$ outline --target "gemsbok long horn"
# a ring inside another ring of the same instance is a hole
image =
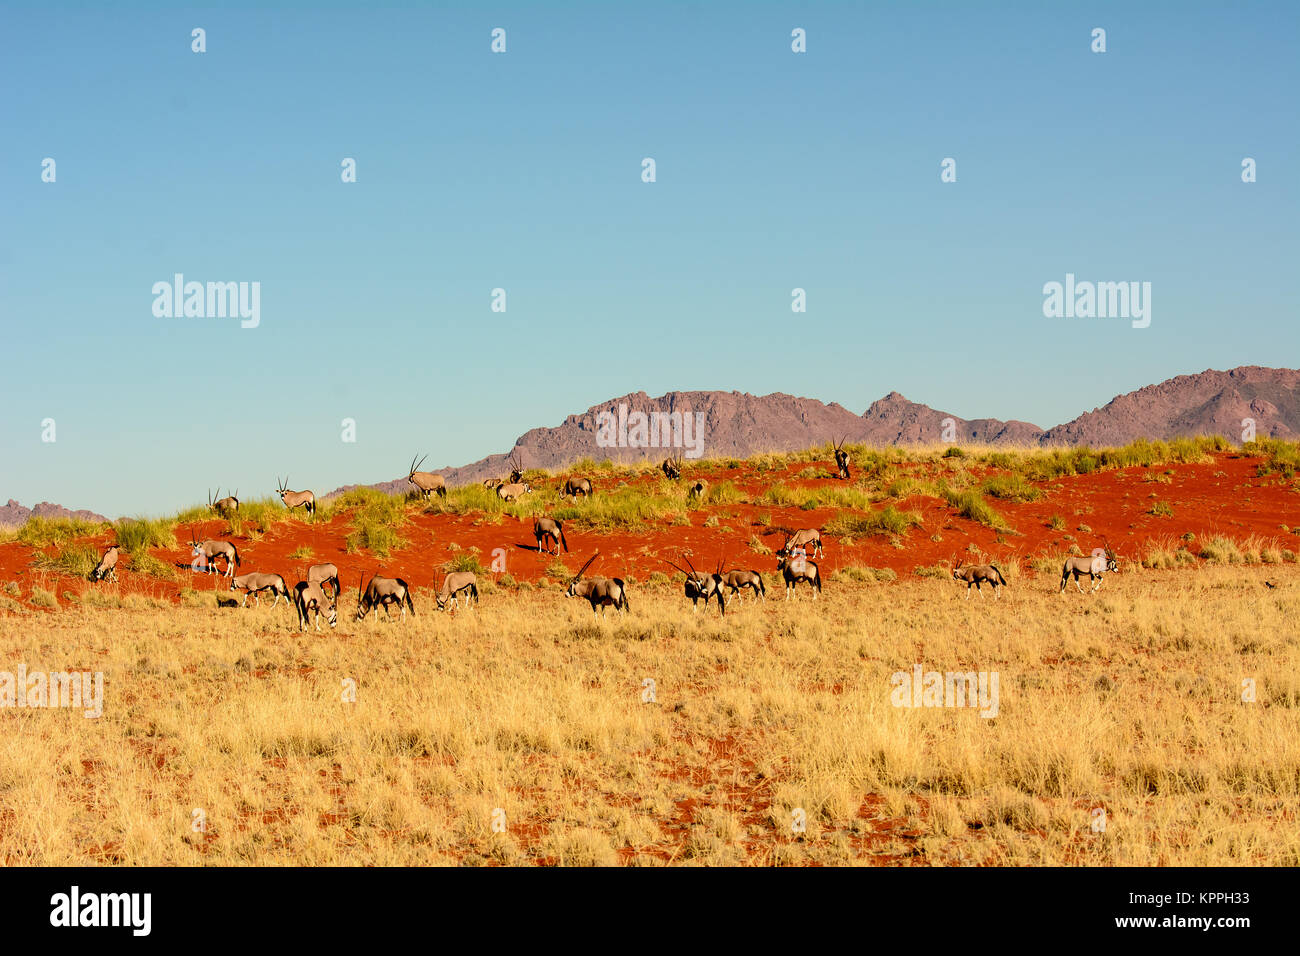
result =
[[[413,459],[408,471],[408,482],[414,485],[419,491],[422,499],[428,499],[433,492],[441,497],[445,497],[447,493],[447,488],[445,480],[441,475],[417,470],[429,456],[425,455],[418,463]]]
[[[309,490],[299,492],[287,490],[288,476],[281,482],[277,477],[277,489],[282,501],[290,511],[299,506],[303,506],[309,515],[314,516],[316,511],[316,502],[314,494]]]
[[[565,593],[565,597],[580,597],[589,601],[595,617],[599,606],[602,618],[606,607],[613,606],[621,612],[631,611],[624,580],[619,578],[594,577],[583,581],[582,576],[601,553],[597,550],[570,581]]]

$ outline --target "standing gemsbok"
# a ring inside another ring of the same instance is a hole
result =
[[[988,583],[992,588],[996,600],[998,596],[998,588],[1008,586],[1005,578],[996,564],[970,565],[962,568],[962,561],[958,560],[952,570],[952,576],[954,580],[965,583],[967,588],[966,599],[969,599],[970,588],[973,584],[977,592],[982,598],[982,585]]]
[[[1095,548],[1089,557],[1068,557],[1064,564],[1058,593],[1063,594],[1068,580],[1072,575],[1077,590],[1083,594],[1079,579],[1086,574],[1094,584],[1090,593],[1095,593],[1101,586],[1105,572],[1119,573],[1117,558],[1114,551],[1110,547],[1108,541],[1103,537],[1105,548]]]
[[[680,454],[666,458],[661,464],[660,467],[666,477],[671,480],[678,480],[681,476],[681,468],[682,460]]]
[[[526,482],[514,482],[500,485],[495,489],[497,495],[502,501],[511,502],[523,495],[531,492],[531,486]]]
[[[588,499],[593,493],[592,481],[584,477],[572,477],[567,478],[561,490],[561,497],[572,497],[575,503],[579,494]]]
[[[91,581],[103,580],[106,576],[115,583],[117,582],[115,571],[119,555],[119,545],[113,544],[105,551],[98,564],[91,574]]]
[[[191,542],[192,554],[195,558],[202,557],[208,573],[215,571],[215,561],[217,557],[225,557],[227,565],[224,577],[233,577],[235,569],[240,566],[241,560],[237,549],[235,545],[227,541],[212,539],[206,539],[199,541],[191,525]],[[191,567],[197,570],[200,563],[196,561]]]
[[[417,470],[427,458],[427,454],[417,462],[414,457],[410,467],[407,480],[419,490],[422,499],[428,499],[433,492],[442,497],[446,497],[447,489],[445,479],[441,475]]]
[[[795,595],[796,585],[801,582],[808,583],[813,589],[815,602],[822,589],[822,582],[818,565],[804,558],[796,558],[792,559],[789,555],[781,556],[778,562],[778,570],[782,572],[786,588],[786,600]]]
[[[535,520],[534,531],[539,554],[545,550],[549,553],[558,554],[560,545],[562,545],[566,554],[569,550],[562,529],[562,522],[548,517],[540,517]],[[543,547],[548,540],[554,542],[555,551],[551,552]]]
[[[602,618],[606,607],[613,606],[621,612],[630,611],[626,588],[623,580],[618,578],[608,578],[599,576],[583,580],[582,575],[599,555],[597,550],[570,581],[565,592],[565,597],[578,597],[588,600],[595,616],[599,607]]]
[[[358,608],[356,620],[361,622],[372,610],[376,610],[382,605],[387,619],[391,620],[389,605],[396,604],[401,610],[401,620],[405,619],[407,607],[415,617],[415,609],[405,580],[374,575],[362,593],[359,586]]]
[[[848,436],[846,435],[839,443],[834,443],[834,455],[837,467],[838,478],[848,481],[850,478],[850,472],[849,468],[850,460],[848,453],[843,450],[843,445]]]
[[[665,562],[687,576],[684,585],[684,594],[692,599],[693,609],[697,608],[699,599],[703,597],[706,610],[710,599],[717,597],[721,615],[725,617],[725,601],[721,571],[725,560],[719,559],[716,571],[711,574],[697,571],[689,560],[684,554],[682,557],[690,568],[689,572],[671,562]]]
[[[440,591],[436,594],[435,599],[439,610],[445,610],[450,600],[451,607],[459,609],[459,596],[464,594],[467,602],[467,607],[471,607],[480,600],[475,573],[468,571],[450,572],[444,577]]]
[[[239,502],[237,496],[238,489],[235,493],[226,497],[213,500],[211,491],[209,494],[209,508],[215,513],[223,517],[229,517],[229,515],[238,511],[239,507]],[[218,487],[218,495],[220,490]]]
[[[285,598],[286,602],[292,603],[288,588],[283,578],[279,574],[260,572],[252,572],[245,574],[231,577],[229,591],[235,591],[244,588],[246,592],[241,607],[245,606],[249,596],[254,596],[255,604],[260,607],[260,592],[269,590],[276,596],[272,609],[276,608],[281,597]]]
[[[283,482],[277,479],[277,489],[283,503],[291,510],[299,506],[304,506],[307,513],[314,516],[316,509],[316,502],[314,494],[310,490],[298,492],[287,490],[287,475]]]
[[[731,596],[738,599],[742,588],[751,588],[755,600],[761,598],[765,601],[765,583],[761,573],[754,570],[731,570],[723,574],[722,581]]]

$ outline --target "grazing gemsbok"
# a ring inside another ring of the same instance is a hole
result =
[[[733,570],[723,573],[723,585],[729,589],[729,594],[735,597],[739,596],[741,589],[748,587],[752,589],[755,601],[760,597],[765,601],[765,583],[761,573],[753,570]]]
[[[1105,548],[1095,548],[1090,557],[1068,557],[1064,564],[1058,593],[1063,594],[1068,580],[1072,575],[1077,590],[1083,594],[1079,579],[1086,574],[1094,584],[1090,593],[1094,593],[1101,587],[1104,572],[1119,573],[1117,558],[1114,551],[1110,547],[1108,541],[1103,537]]]
[[[235,493],[226,497],[213,500],[211,491],[209,494],[209,508],[215,513],[223,517],[227,517],[232,513],[238,511],[239,503],[236,489]]]
[[[562,522],[548,517],[540,517],[535,520],[534,527],[534,532],[537,542],[537,549],[539,553],[544,552],[558,554],[561,544],[567,554],[569,550],[562,529]],[[555,551],[551,552],[543,546],[548,539],[554,542]]]
[[[215,572],[215,559],[223,556],[228,564],[224,576],[233,577],[235,568],[240,566],[241,560],[236,546],[230,542],[213,539],[206,539],[200,542],[191,527],[191,541],[192,555],[196,557],[202,556],[208,572]]]
[[[467,607],[471,607],[480,599],[474,572],[466,571],[450,572],[444,577],[440,591],[435,596],[438,610],[446,610],[449,599],[452,607],[458,608],[459,596],[463,593],[466,597]]]
[[[287,508],[291,510],[299,506],[304,506],[308,514],[314,516],[316,509],[316,502],[314,494],[309,490],[300,492],[287,490],[287,477],[282,483],[277,478],[277,490]]]
[[[590,480],[584,477],[580,478],[570,477],[566,479],[561,492],[561,497],[573,497],[575,504],[579,493],[585,498],[592,496],[593,490]]]
[[[850,480],[850,472],[849,468],[850,460],[848,453],[844,451],[842,446],[847,439],[847,436],[838,443],[834,443],[834,455],[837,467],[838,477],[844,480]]]
[[[314,612],[315,631],[319,632],[319,618],[322,613],[326,614],[328,623],[331,628],[337,626],[337,603],[329,599],[318,583],[302,581],[295,586],[293,599],[300,626],[300,631],[305,631],[309,612]]]
[[[531,492],[531,486],[526,482],[514,482],[500,485],[496,489],[497,496],[502,500],[509,502],[514,500],[523,495]]]
[[[496,488],[506,483],[503,478],[487,478],[489,479],[484,479],[482,483],[484,488],[491,490]]]
[[[419,490],[422,499],[428,499],[431,494],[436,492],[440,497],[446,497],[447,489],[445,479],[440,475],[428,472],[418,471],[419,466],[427,459],[427,455],[417,463],[414,457],[410,467],[407,480]]]
[[[788,554],[779,558],[778,568],[782,573],[786,588],[786,601],[794,595],[796,583],[805,582],[811,585],[814,591],[814,601],[823,589],[818,565],[804,558],[796,564]]]
[[[678,480],[681,476],[681,456],[666,458],[663,462],[660,467],[667,478],[671,480]]]
[[[631,611],[624,580],[617,578],[608,578],[599,576],[583,580],[582,575],[599,555],[598,550],[571,580],[566,589],[565,597],[578,597],[588,600],[595,616],[599,605],[602,618],[606,606],[615,606],[620,612]]]
[[[719,606],[721,615],[725,616],[725,602],[721,572],[723,560],[719,560],[716,572],[709,574],[698,572],[684,554],[683,557],[691,571],[684,569],[671,562],[665,562],[687,576],[684,585],[684,595],[692,600],[693,610],[697,610],[699,600],[703,597],[706,610],[710,599],[716,596]]]
[[[332,562],[310,566],[307,571],[307,582],[322,585],[329,583],[332,589],[331,599],[337,601],[340,591],[338,569]]]
[[[971,565],[962,568],[962,561],[958,560],[952,570],[952,576],[954,580],[965,583],[967,587],[966,599],[969,599],[969,594],[972,584],[976,589],[977,593],[982,597],[982,584],[987,583],[991,585],[995,598],[998,599],[998,588],[1008,586],[1008,582],[995,564]]]
[[[234,591],[243,588],[247,589],[241,607],[245,606],[249,596],[254,596],[256,605],[260,607],[260,592],[268,590],[276,594],[273,609],[277,606],[280,598],[284,597],[287,603],[291,602],[288,588],[283,578],[279,574],[259,572],[252,572],[236,576],[231,579],[229,590]]]
[[[707,480],[699,479],[690,488],[688,492],[688,499],[703,500],[707,492],[708,484]]]
[[[814,547],[814,557],[821,558],[823,554],[820,529],[804,529],[796,531],[782,526],[775,526],[762,533],[764,537],[778,532],[786,534],[786,543],[775,552],[778,557],[789,555],[797,548],[807,548],[808,544]]]
[[[91,581],[97,581],[102,580],[106,577],[117,583],[115,571],[119,555],[119,545],[113,544],[107,549],[91,574]]]
[[[385,611],[386,619],[391,619],[389,604],[397,604],[401,609],[401,620],[405,619],[407,607],[415,617],[415,611],[408,587],[404,580],[375,575],[363,591],[359,591],[358,607],[356,621],[362,621],[372,610],[376,610],[377,618],[377,608],[382,605]]]

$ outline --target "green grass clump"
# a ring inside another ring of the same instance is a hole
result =
[[[913,512],[896,510],[890,505],[879,511],[869,511],[865,513],[841,513],[827,521],[822,530],[827,535],[857,537],[888,534],[893,535],[903,535],[911,528],[921,523],[921,517]]]
[[[468,571],[483,576],[489,576],[490,572],[482,564],[477,554],[471,551],[462,551],[455,554],[442,565],[445,573]]]
[[[145,553],[131,555],[130,569],[134,572],[151,576],[164,580],[174,580],[176,576],[176,568],[171,564]]]
[[[17,541],[35,547],[58,546],[79,537],[93,536],[102,533],[105,527],[105,523],[74,518],[48,518],[32,516],[18,530],[15,537]]]
[[[58,604],[57,599],[54,593],[38,586],[32,588],[32,593],[30,599],[31,603],[39,607],[58,609]]]
[[[980,491],[984,494],[1000,500],[1015,502],[1033,502],[1042,496],[1042,492],[1031,484],[1022,475],[1014,473],[989,477],[980,487]]]
[[[1009,530],[1009,526],[1002,517],[984,498],[977,489],[969,489],[960,491],[944,487],[942,491],[944,499],[955,509],[958,515],[996,530]]]
[[[173,549],[177,546],[173,523],[167,519],[123,518],[114,525],[117,537],[117,542],[122,549],[133,554],[138,553],[142,554],[150,547]]]
[[[70,575],[81,578],[88,578],[98,564],[101,555],[93,548],[84,542],[75,542],[65,545],[56,555],[38,554],[33,562],[33,566],[41,570]]]
[[[1154,516],[1172,517],[1174,512],[1172,505],[1166,501],[1158,500],[1153,505],[1148,513]]]
[[[1199,556],[1208,562],[1229,565],[1247,563],[1246,557],[1236,542],[1225,536],[1217,535],[1204,540],[1200,544]]]

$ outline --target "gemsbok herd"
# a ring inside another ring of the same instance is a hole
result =
[[[310,621],[318,633],[322,614],[331,628],[338,624],[339,568],[330,562],[307,567],[306,578],[290,589],[282,575],[262,571],[235,573],[243,565],[238,548],[228,540],[201,539],[190,527],[191,569],[215,574],[221,561],[231,591],[245,591],[241,607],[252,597],[257,607],[264,591],[274,597],[273,610],[283,600],[295,609],[300,631],[305,631]],[[664,562],[684,576],[683,589],[695,609],[716,599],[720,616],[725,616],[727,600],[738,600],[747,588],[753,601],[766,600],[764,573],[754,569],[727,569],[725,555],[718,558],[713,572],[701,572],[682,554],[686,569],[672,562]],[[823,580],[818,564],[809,558],[824,558],[821,529],[771,526],[762,535],[782,534],[785,542],[774,553],[788,600],[795,597],[798,584],[807,584],[815,601],[822,592]],[[623,577],[583,576],[601,554],[597,549],[567,583],[564,596],[586,599],[596,617],[612,606],[621,614],[630,611],[627,586]],[[383,608],[386,621],[395,606],[402,620],[416,612],[410,588],[404,579],[374,574],[367,585],[363,572],[358,582],[356,622]],[[1103,545],[1087,556],[1069,556],[1062,569],[1058,591],[1061,595],[1072,578],[1079,593],[1084,593],[1080,579],[1087,577],[1093,594],[1101,587],[1105,573],[1119,573],[1117,555],[1103,535]],[[434,595],[438,610],[459,609],[462,597],[468,609],[479,602],[478,579],[473,571],[448,571]],[[967,600],[972,586],[981,598],[984,585],[991,587],[995,600],[1008,581],[995,563],[970,565],[956,559],[951,570],[952,579],[965,586]],[[484,481],[482,485],[504,501],[513,501],[534,491],[524,477],[523,463],[517,453],[508,457],[509,475]],[[535,518],[533,530],[538,555],[570,550],[561,520],[545,516]],[[425,460],[416,456],[408,468],[407,480],[421,499],[447,495],[448,487],[442,475],[418,470]],[[288,510],[301,507],[314,519],[317,505],[313,491],[289,491],[287,479],[277,481],[277,492]],[[591,498],[595,490],[587,477],[569,476],[554,490],[561,499]],[[115,581],[121,546],[110,545],[89,577],[94,581]],[[208,491],[208,509],[225,519],[239,513],[238,492],[217,499]],[[849,458],[842,441],[832,443],[838,479],[850,480]],[[659,467],[667,479],[680,480],[683,462],[679,456],[665,459]],[[688,487],[687,500],[704,500],[709,486],[702,478]]]

